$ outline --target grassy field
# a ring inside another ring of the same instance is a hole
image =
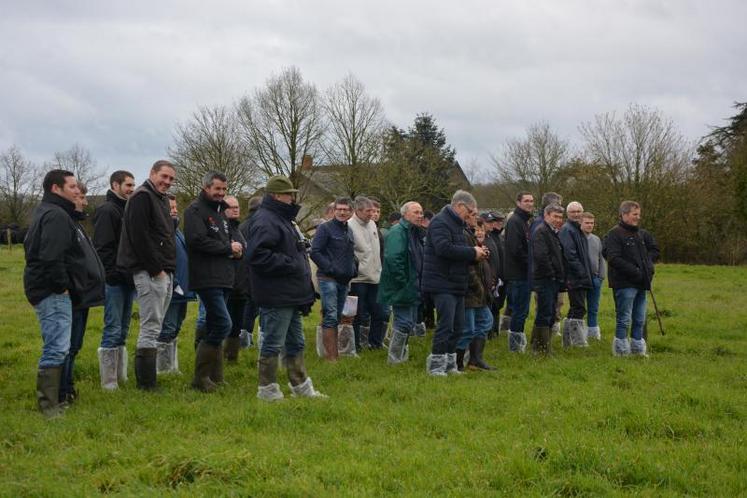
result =
[[[562,351],[556,337],[554,357],[546,359],[508,354],[505,336],[488,343],[487,358],[499,371],[444,378],[426,377],[424,365],[430,338],[411,340],[411,362],[397,367],[387,366],[383,350],[333,365],[322,364],[314,353],[313,318],[306,319],[307,366],[317,388],[331,397],[327,400],[291,399],[273,405],[256,401],[256,349],[243,352],[238,365],[226,368],[227,387],[210,396],[189,389],[193,364],[194,305],[190,310],[180,346],[182,376],[161,377],[162,393],[146,393],[135,390],[133,374],[126,388],[110,394],[99,390],[96,351],[101,334],[101,308],[92,311],[77,374],[81,400],[60,419],[46,421],[36,410],[34,394],[35,371],[41,343],[36,319],[22,292],[22,251],[18,245],[12,252],[0,250],[0,496],[123,495],[314,496],[335,495],[572,496],[629,495],[656,496],[747,496],[747,268],[662,265],[657,269],[656,290],[667,333],[662,338],[651,321],[650,359],[614,358],[610,353],[613,308],[608,288],[603,293],[601,316],[603,340],[586,350]],[[132,353],[136,333],[128,340]]]

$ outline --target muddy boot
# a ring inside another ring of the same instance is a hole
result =
[[[289,386],[294,397],[311,397],[326,398],[327,396],[315,390],[310,377],[308,377],[305,367],[304,358],[302,353],[292,357],[286,357],[284,361],[286,367],[289,380]]]
[[[258,389],[257,398],[266,401],[273,401],[282,400],[284,397],[277,381],[277,370],[279,362],[278,356],[273,356],[269,357],[261,356],[258,362]]]
[[[156,361],[157,348],[137,348],[135,358],[135,373],[138,389],[147,390],[156,390],[157,386]]]
[[[241,341],[240,337],[232,337],[230,336],[225,339],[223,344],[224,350],[224,357],[227,363],[237,363],[239,355],[239,351],[241,347]]]
[[[551,327],[546,327],[536,326],[533,328],[531,340],[532,346],[532,352],[540,354],[550,354]]]
[[[191,384],[193,388],[203,392],[214,392],[218,386],[211,378],[213,364],[220,349],[201,340],[198,346],[195,356],[195,369],[194,378]]]
[[[460,371],[464,371],[464,358],[466,350],[462,349],[457,349],[456,352],[456,361],[457,369]]]
[[[470,354],[469,367],[473,369],[482,370],[495,370],[495,368],[486,363],[483,358],[483,355],[486,343],[486,338],[480,337],[472,340],[469,347],[470,349]]]
[[[200,342],[203,340],[207,333],[206,327],[202,327],[196,326],[195,331],[195,341],[194,345],[196,351]]]
[[[225,385],[224,376],[224,350],[222,346],[215,347],[215,356],[211,367],[210,374],[210,378],[215,384],[220,385]]]
[[[39,368],[37,374],[37,381],[36,390],[38,406],[44,417],[50,419],[62,415],[64,406],[59,403],[59,390],[62,373],[62,366],[55,366],[57,367]]]
[[[329,362],[336,362],[338,358],[338,331],[336,327],[330,328],[322,328],[322,335],[325,355],[325,359]]]
[[[118,378],[119,348],[98,348],[97,353],[98,353],[100,376],[101,387],[105,390],[109,391],[118,389]]]

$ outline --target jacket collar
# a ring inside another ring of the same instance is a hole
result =
[[[268,210],[289,221],[293,221],[302,207],[298,204],[286,204],[275,199],[270,194],[266,194],[262,201],[261,207]]]
[[[51,192],[48,192],[43,195],[42,202],[49,203],[61,207],[69,216],[74,217],[75,207],[74,203],[58,195]]]
[[[636,226],[629,225],[625,223],[621,220],[620,222],[619,220],[619,226],[620,226],[626,230],[633,232],[638,232],[639,228],[640,227]]]
[[[124,209],[125,206],[127,201],[118,196],[118,195],[111,190],[108,190],[106,194],[106,201],[111,202],[119,206]]]
[[[450,205],[447,205],[442,208],[442,212],[449,216],[456,222],[460,225],[462,226],[466,226],[466,224],[464,220],[456,213]]]
[[[524,221],[526,222],[531,217],[531,213],[529,213],[521,209],[517,206],[514,210],[513,213],[518,216]]]
[[[148,179],[141,185],[144,187],[149,190],[154,194],[162,199],[167,199],[166,195],[160,192],[151,181],[152,180]]]
[[[226,209],[227,205],[224,201],[213,201],[207,197],[204,190],[202,190],[199,195],[200,201],[208,206],[213,210],[217,212],[221,212]]]

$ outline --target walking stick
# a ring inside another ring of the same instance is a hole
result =
[[[653,305],[654,305],[655,313],[659,326],[660,332],[662,336],[666,335],[663,326],[660,314],[652,289],[649,289],[649,294],[650,294]]]

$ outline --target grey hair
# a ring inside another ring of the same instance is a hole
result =
[[[451,206],[453,207],[461,203],[470,206],[476,206],[477,202],[473,195],[466,191],[462,190],[458,190],[452,195]]]
[[[583,207],[581,203],[577,201],[572,201],[568,203],[566,207],[566,210],[570,210],[572,206],[575,207],[577,207],[581,209],[581,211],[583,211]]]
[[[555,192],[547,192],[542,196],[541,203],[543,208],[552,204],[558,204],[558,205],[562,204],[562,196]]]
[[[403,216],[407,213],[412,205],[418,204],[418,202],[416,201],[408,201],[401,206],[400,210],[400,214]]]
[[[563,214],[564,212],[564,208],[558,204],[548,204],[544,209],[544,215],[547,215],[551,213],[559,213]]]
[[[210,187],[215,179],[223,182],[227,182],[227,177],[222,173],[215,171],[209,171],[203,176],[202,183],[202,187]]]
[[[364,196],[360,195],[355,197],[354,202],[354,210],[360,210],[370,208],[374,205],[371,200]]]

